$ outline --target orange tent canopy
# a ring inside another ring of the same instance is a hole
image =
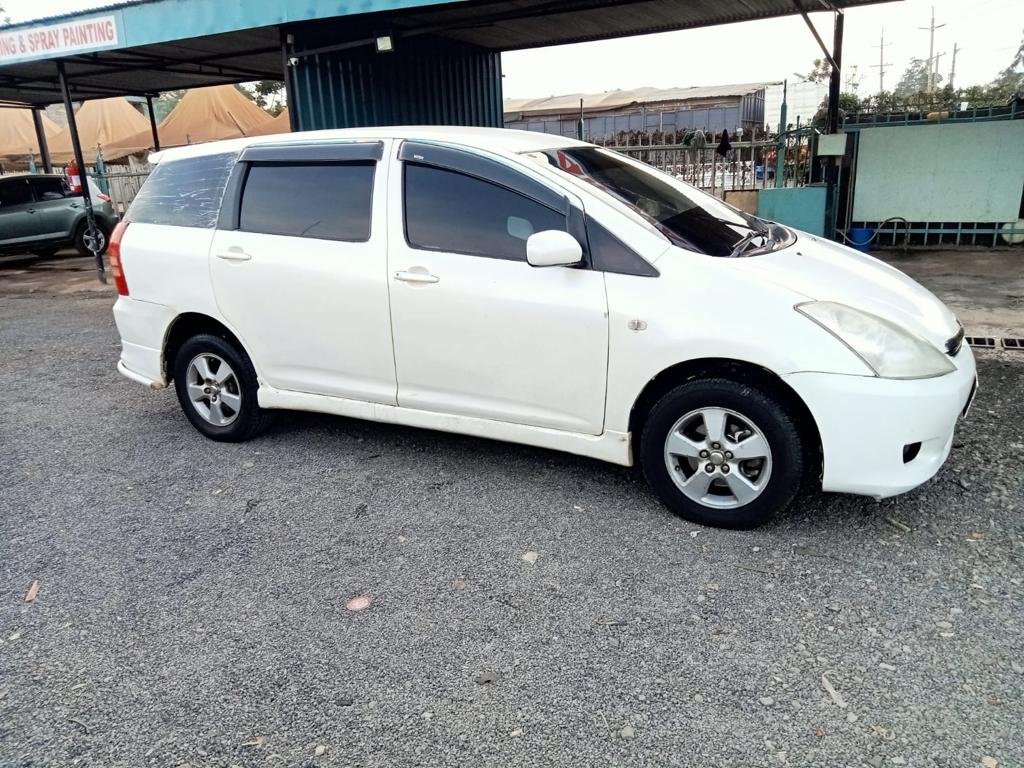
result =
[[[157,127],[162,148],[247,136],[261,126],[272,120],[271,116],[241,93],[232,84],[189,90],[171,112]],[[148,128],[126,138],[110,144],[104,151],[108,160],[144,152],[153,148],[152,134]]]
[[[75,114],[84,158],[87,164],[92,163],[98,149],[105,149],[109,145],[143,131],[149,131],[149,121],[123,97],[86,101]],[[51,155],[54,163],[69,163],[73,156],[70,131],[66,128],[49,142]]]
[[[35,131],[31,110],[22,108],[0,108],[0,157],[26,165],[30,155],[39,160],[40,152]],[[59,126],[43,113],[42,118],[44,133],[48,141],[60,131]]]
[[[253,136],[260,136],[291,132],[289,117],[289,112],[286,107],[280,114],[264,124],[258,127],[246,135]]]

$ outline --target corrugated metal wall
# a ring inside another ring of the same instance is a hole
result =
[[[406,124],[442,124],[502,127],[502,88],[500,53],[449,43],[443,45],[430,41],[400,41],[398,49],[390,54],[362,48],[300,57],[294,70],[299,130]]]

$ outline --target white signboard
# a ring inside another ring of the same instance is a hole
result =
[[[118,31],[115,16],[109,15],[50,25],[43,25],[7,30],[0,28],[0,65],[16,61],[112,47],[118,45]]]

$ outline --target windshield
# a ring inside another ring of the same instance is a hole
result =
[[[603,148],[587,146],[547,150],[530,154],[534,157],[602,189],[633,209],[674,243],[715,256],[737,256],[750,246],[760,250],[771,248],[787,238],[782,229],[728,206],[716,198],[647,165]]]

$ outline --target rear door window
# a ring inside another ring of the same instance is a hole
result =
[[[237,157],[237,153],[222,153],[161,162],[149,176],[127,212],[126,220],[132,222],[199,228],[215,228],[218,219],[221,202],[228,179]]]
[[[369,241],[371,230],[373,182],[376,165],[373,161],[360,162],[258,163],[250,165],[243,190],[239,218],[239,230],[247,232],[353,242]]]
[[[42,177],[29,180],[30,185],[33,189],[35,195],[35,199],[40,202],[58,200],[64,199],[68,191],[62,179],[54,177]]]

